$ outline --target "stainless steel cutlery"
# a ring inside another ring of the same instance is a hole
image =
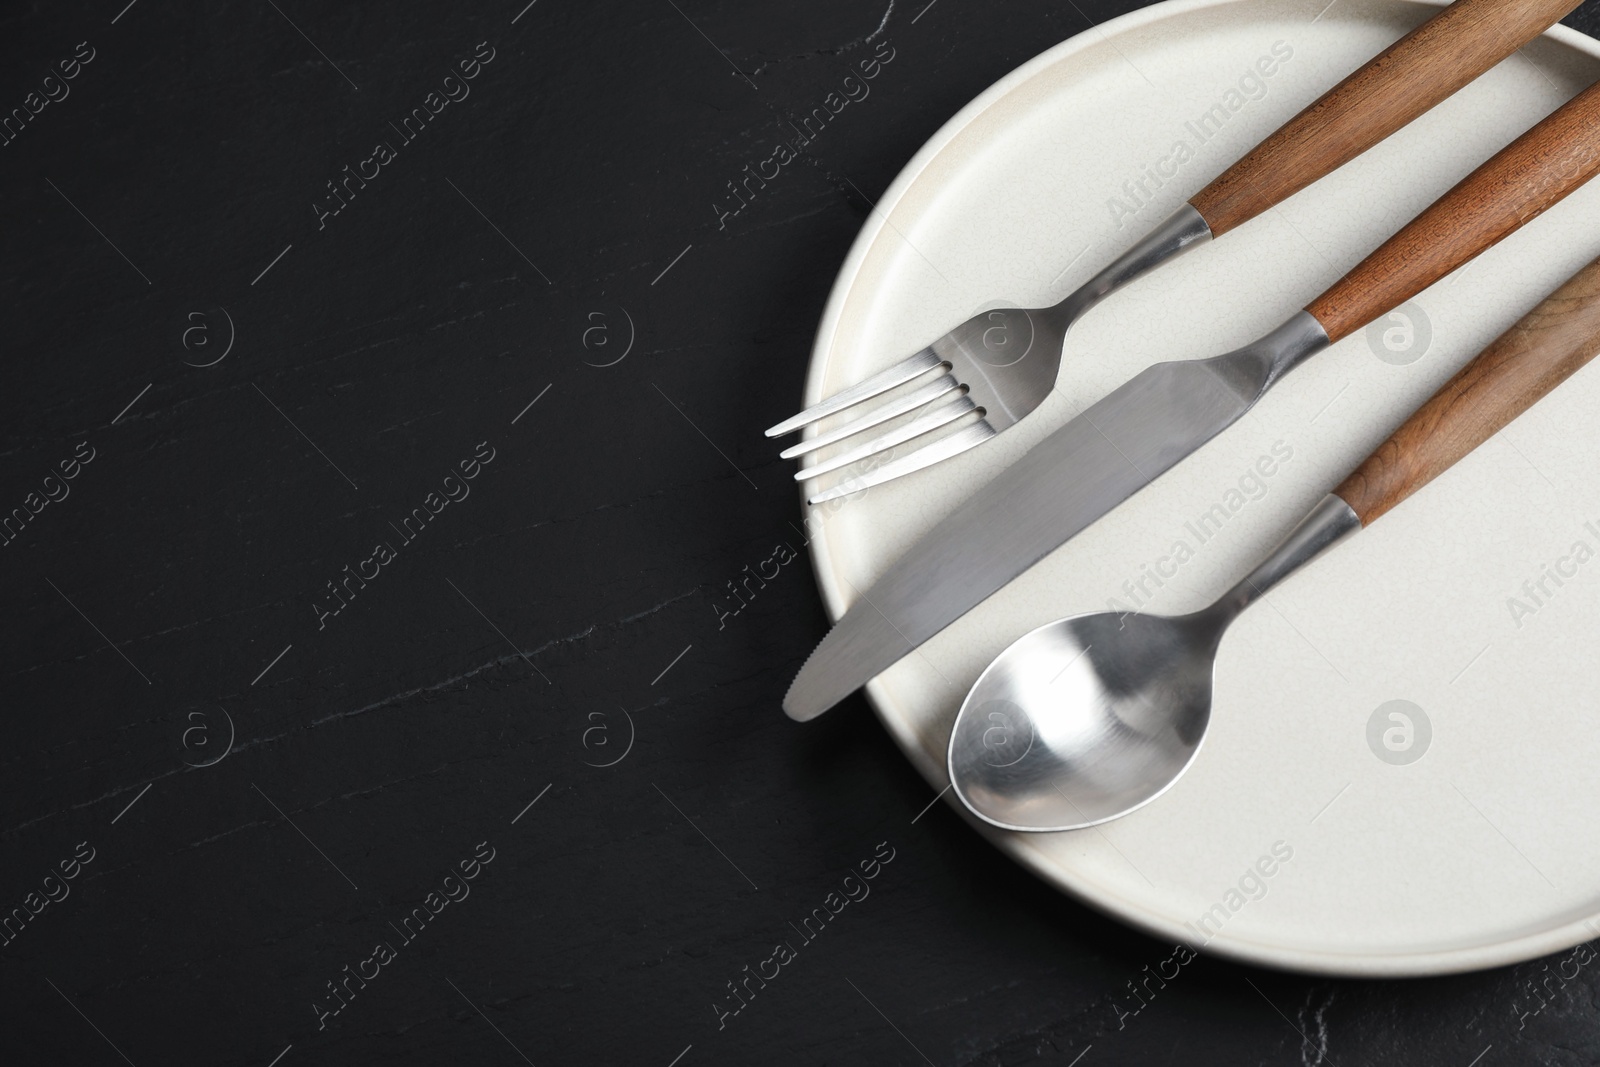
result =
[[[1150,367],[1047,437],[978,491],[898,560],[845,614],[809,658],[784,699],[785,712],[800,721],[817,716],[912,650],[1234,422],[1285,374],[1314,354],[1400,304],[1527,223],[1600,171],[1600,89],[1599,84],[1584,91],[1470,174],[1321,295],[1266,336],[1232,353],[1204,360],[1166,362]]]
[[[1212,605],[1178,617],[1109,612],[1081,615],[1042,626],[1013,643],[982,673],[961,707],[950,738],[947,764],[956,795],[975,815],[1001,828],[1039,831],[1076,829],[1115,819],[1155,799],[1183,774],[1199,751],[1210,718],[1214,661],[1223,635],[1235,617],[1298,569],[1404,500],[1493,435],[1600,353],[1600,265],[1600,259],[1586,267],[1465,366],[1312,511],[1266,560]]]
[[[797,480],[809,481],[877,456],[879,465],[810,495],[814,505],[917,471],[983,443],[1034,411],[1055,386],[1065,336],[1073,323],[1102,299],[1184,251],[1248,221],[1357,156],[1438,104],[1573,10],[1579,0],[1458,0],[1353,73],[1284,125],[1098,274],[1052,307],[991,309],[971,318],[905,360],[835,394],[765,432],[772,438],[814,426],[843,412],[853,416],[782,451],[783,458],[810,457],[834,444],[848,447],[798,471]],[[890,453],[911,441],[919,443],[907,454]],[[1290,348],[1315,337],[1281,339]]]

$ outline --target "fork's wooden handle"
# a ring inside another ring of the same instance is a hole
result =
[[[1425,289],[1541,214],[1600,170],[1600,85],[1598,81],[1509,145],[1441,197],[1304,309],[1319,321],[1333,341],[1341,339]]]
[[[1352,507],[1365,527],[1481,444],[1600,353],[1600,261],[1596,259],[1480,353],[1437,392],[1334,491]]]
[[[1398,41],[1302,111],[1190,200],[1216,237],[1263,212],[1346,163],[1434,107],[1577,7],[1579,0],[1458,0]]]

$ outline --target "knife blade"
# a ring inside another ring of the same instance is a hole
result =
[[[1236,421],[1274,384],[1305,359],[1393,309],[1532,220],[1600,170],[1600,86],[1599,82],[1579,94],[1470,174],[1301,311],[1257,342],[1213,359],[1161,363],[1148,368],[1038,443],[921,539],[852,605],[808,658],[783,700],[784,711],[801,722],[819,715],[937,633]]]
[[[1266,389],[1278,351],[1308,355],[1327,345],[1327,335],[1313,317],[1303,312],[1254,345],[1215,359],[1166,362],[1149,367],[1048,436],[994,478],[895,563],[839,620],[806,662],[784,701],[785,712],[800,721],[814,717],[884,670],[1205,443],[1244,414]]]

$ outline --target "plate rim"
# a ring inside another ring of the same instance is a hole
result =
[[[1230,960],[1279,970],[1347,978],[1394,978],[1445,975],[1505,966],[1558,952],[1600,936],[1600,910],[1541,931],[1458,948],[1387,953],[1310,950],[1223,932],[1198,945],[1179,923],[1097,889],[1090,882],[1047,862],[1042,854],[1026,846],[1024,833],[996,829],[976,818],[951,797],[944,802],[995,848],[1037,877],[1079,903],[1156,938]],[[887,219],[926,170],[981,115],[1041,72],[1069,57],[1155,23],[1208,9],[1253,2],[1249,0],[1161,0],[1084,30],[1049,47],[989,85],[938,128],[899,171],[862,224],[831,286],[809,356],[801,407],[818,403],[845,306],[867,257],[888,224]],[[900,717],[887,710],[895,704],[880,675],[866,684],[864,693],[875,715],[919,773],[933,788],[949,789],[943,761],[930,759]],[[825,526],[807,540],[814,576],[831,624],[837,622],[849,604],[844,583],[835,568]],[[1600,60],[1600,40],[1558,23],[1541,36]],[[1397,6],[1444,7],[1451,0],[1384,0]],[[814,510],[806,501],[807,492],[802,484],[798,492],[803,517],[809,520]]]

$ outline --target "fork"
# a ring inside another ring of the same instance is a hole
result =
[[[798,470],[795,480],[809,481],[873,458],[879,463],[807,498],[812,505],[846,496],[933,465],[986,442],[1033,412],[1055,387],[1066,333],[1075,321],[1104,298],[1185,251],[1247,222],[1360,154],[1438,104],[1573,10],[1579,0],[1457,0],[1368,62],[1282,126],[1099,273],[1055,305],[1042,308],[1002,308],[979,313],[903,361],[833,395],[765,431],[771,438],[802,430],[880,396],[884,399],[846,422],[810,436],[781,452],[782,459],[807,456],[834,445],[848,444],[842,451]],[[960,428],[929,439],[905,455],[893,455],[890,450],[960,423]],[[879,432],[859,443],[852,440],[874,428]]]

